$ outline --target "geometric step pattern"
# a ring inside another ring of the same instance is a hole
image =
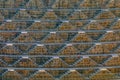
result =
[[[119,80],[120,78],[120,4],[120,0],[0,0],[0,80]]]

